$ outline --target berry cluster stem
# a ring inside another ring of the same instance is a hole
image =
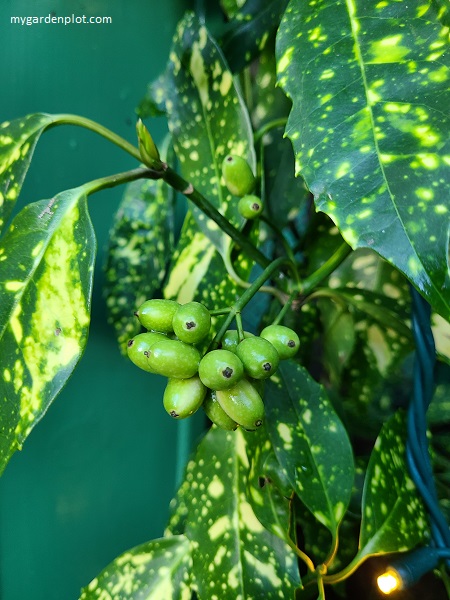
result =
[[[168,166],[162,173],[162,177],[167,184],[177,191],[184,195],[208,217],[214,221],[224,233],[228,235],[241,249],[245,254],[263,267],[270,265],[270,261],[233,225],[190,183],[181,177],[178,173]]]
[[[211,343],[209,350],[212,350],[217,348],[223,336],[238,313],[240,313],[248,303],[264,284],[267,279],[284,264],[291,264],[289,260],[283,257],[282,257],[275,260],[268,265],[230,309],[230,311],[223,322],[221,327]]]

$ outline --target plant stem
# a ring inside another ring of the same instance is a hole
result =
[[[233,239],[243,252],[264,268],[270,265],[270,261],[235,227],[197,190],[193,186],[193,185],[184,179],[169,166],[161,174],[162,178],[173,188],[184,195],[196,205],[204,214],[215,222],[223,232]]]
[[[102,136],[106,139],[118,146],[135,158],[140,162],[142,161],[139,149],[120,136],[96,122],[87,118],[81,116],[70,114],[58,114],[52,115],[53,119],[53,123],[48,128],[59,125],[74,125],[82,127],[92,131]]]
[[[159,173],[147,168],[138,168],[132,170],[93,180],[83,185],[86,195],[89,195],[95,193],[104,189],[113,187],[139,179],[147,178],[150,179],[156,179],[160,178]]]
[[[287,257],[288,257],[294,266],[296,263],[294,254],[285,237],[282,232],[274,223],[269,220],[264,216],[261,216],[260,219],[268,226],[272,229],[279,238],[282,244]],[[296,267],[293,271],[294,276],[299,289],[302,287],[298,273]]]
[[[275,119],[267,123],[258,129],[254,134],[254,144],[258,143],[263,137],[266,134],[273,129],[279,127],[285,126],[287,122],[287,117],[280,117],[282,118]]]
[[[300,290],[301,294],[306,296],[336,269],[352,251],[352,249],[348,244],[344,242],[326,262],[313,273],[303,281]]]
[[[291,294],[278,315],[273,322],[272,325],[277,325],[282,322],[283,319],[287,312],[291,306],[294,300],[297,297],[298,293],[297,291]]]
[[[231,308],[229,313],[223,322],[220,329],[212,341],[209,350],[217,348],[223,336],[231,323],[235,318],[237,313],[240,313],[247,304],[259,290],[266,280],[278,269],[284,264],[290,264],[287,258],[282,257],[271,262],[242,295]]]

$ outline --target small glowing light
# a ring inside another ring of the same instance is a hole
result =
[[[384,574],[380,575],[377,579],[377,583],[380,591],[386,595],[398,590],[401,589],[402,582],[400,577],[396,571],[392,569],[388,569]]]

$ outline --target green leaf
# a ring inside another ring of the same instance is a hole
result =
[[[79,600],[114,600],[118,599],[135,600],[191,600],[191,594],[189,579],[189,572],[192,563],[189,540],[183,535],[153,540],[138,546],[120,555],[83,589]]]
[[[334,537],[347,508],[351,496],[354,473],[354,466],[351,446],[346,431],[334,410],[323,387],[316,383],[304,368],[292,361],[284,361],[269,382],[266,396],[267,428],[278,460],[285,474],[302,501],[320,522],[328,528]]]
[[[250,470],[248,476],[248,498],[256,516],[266,529],[288,543],[289,539],[291,517],[290,498],[294,492],[289,482],[284,476],[280,465],[277,460],[269,438],[264,426],[254,432],[249,432],[245,434],[247,453],[250,465]],[[295,531],[291,534],[295,537]]]
[[[105,292],[109,322],[113,325],[121,349],[125,354],[127,341],[139,332],[141,328],[133,313],[141,303],[153,296],[160,287],[166,272],[166,266],[173,253],[173,191],[163,180],[145,180],[133,182],[128,185],[117,213],[109,239],[109,246],[105,274]]]
[[[195,457],[187,465],[186,478],[191,492],[185,496],[187,507],[185,534],[192,543],[193,571],[193,583],[200,599],[216,600],[220,598],[293,598],[295,588],[300,585],[300,581],[295,553],[282,541],[265,529],[255,516],[246,494],[249,465],[245,448],[245,441],[241,431],[225,432],[213,426],[199,444]]]
[[[33,427],[39,421],[74,369],[83,352],[87,339],[89,325],[93,270],[96,246],[94,233],[88,212],[85,189],[81,187],[63,192],[51,199],[29,204],[13,220],[9,229],[0,242],[0,358],[1,362],[0,395],[0,473],[4,469],[13,452],[20,448]]]
[[[404,413],[399,411],[384,425],[373,449],[367,469],[362,502],[362,519],[359,544],[358,558],[361,559],[371,555],[407,551],[424,541],[429,533],[425,510],[414,485],[408,474],[405,453],[406,421]]]
[[[156,117],[166,115],[165,99],[168,91],[167,86],[167,77],[165,71],[155,80],[148,84],[146,92],[136,109],[136,113],[141,119],[145,119],[149,117]]]
[[[173,259],[167,280],[164,289],[164,297],[173,298],[182,304],[194,299],[203,303],[211,310],[225,307],[233,304],[243,291],[227,273],[221,256],[215,249],[209,240],[200,230],[191,212],[187,213],[183,226],[181,234]],[[247,281],[251,269],[251,264],[247,258],[241,258],[239,276]]]
[[[221,47],[233,72],[239,72],[260,54],[267,44],[268,40],[272,37],[279,25],[282,16],[289,0],[247,0],[242,9],[234,14],[226,32],[221,39]]]
[[[237,209],[237,199],[228,192],[222,177],[222,162],[227,154],[232,153],[246,158],[255,173],[255,159],[250,121],[246,108],[220,50],[207,31],[191,13],[187,13],[178,26],[168,67],[168,95],[166,99],[170,131],[183,176],[237,227],[244,222]],[[193,206],[192,211],[200,228],[223,256],[227,253],[231,239],[226,235],[197,208]]]
[[[0,124],[0,234],[9,217],[18,197],[32,158],[35,147],[42,132],[51,124],[53,119],[50,115],[38,113]]]
[[[406,4],[390,1],[377,3],[347,0],[304,3],[292,0],[280,27],[277,47],[279,83],[294,102],[286,131],[294,146],[297,168],[315,197],[316,207],[330,216],[337,225],[346,241],[354,248],[365,247],[372,248],[402,272],[442,316],[450,318],[450,285],[448,260],[449,218],[448,200],[450,189],[448,167],[450,163],[449,142],[448,29],[439,24],[432,6],[414,1]]]

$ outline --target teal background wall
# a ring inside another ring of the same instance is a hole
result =
[[[95,275],[92,322],[88,347],[74,375],[27,440],[21,453],[15,454],[0,481],[0,597],[4,600],[75,600],[81,589],[113,558],[130,547],[162,535],[171,499],[190,444],[201,431],[201,421],[188,424],[170,421],[162,406],[163,379],[140,371],[120,356],[106,318],[101,291],[103,262],[109,227],[123,190],[115,188],[90,197],[89,204],[99,249]],[[0,122],[34,112],[76,113],[98,121],[134,143],[135,107],[145,91],[146,83],[160,73],[166,61],[175,25],[188,3],[178,0],[39,0],[2,0],[0,7],[1,52],[0,57]],[[132,158],[93,133],[73,127],[58,127],[42,135],[24,187],[20,205],[45,198],[89,180],[137,166]],[[57,15],[112,16],[112,25],[12,25],[10,16],[44,16],[53,11]],[[161,119],[149,124],[156,140],[161,140],[166,128]]]

